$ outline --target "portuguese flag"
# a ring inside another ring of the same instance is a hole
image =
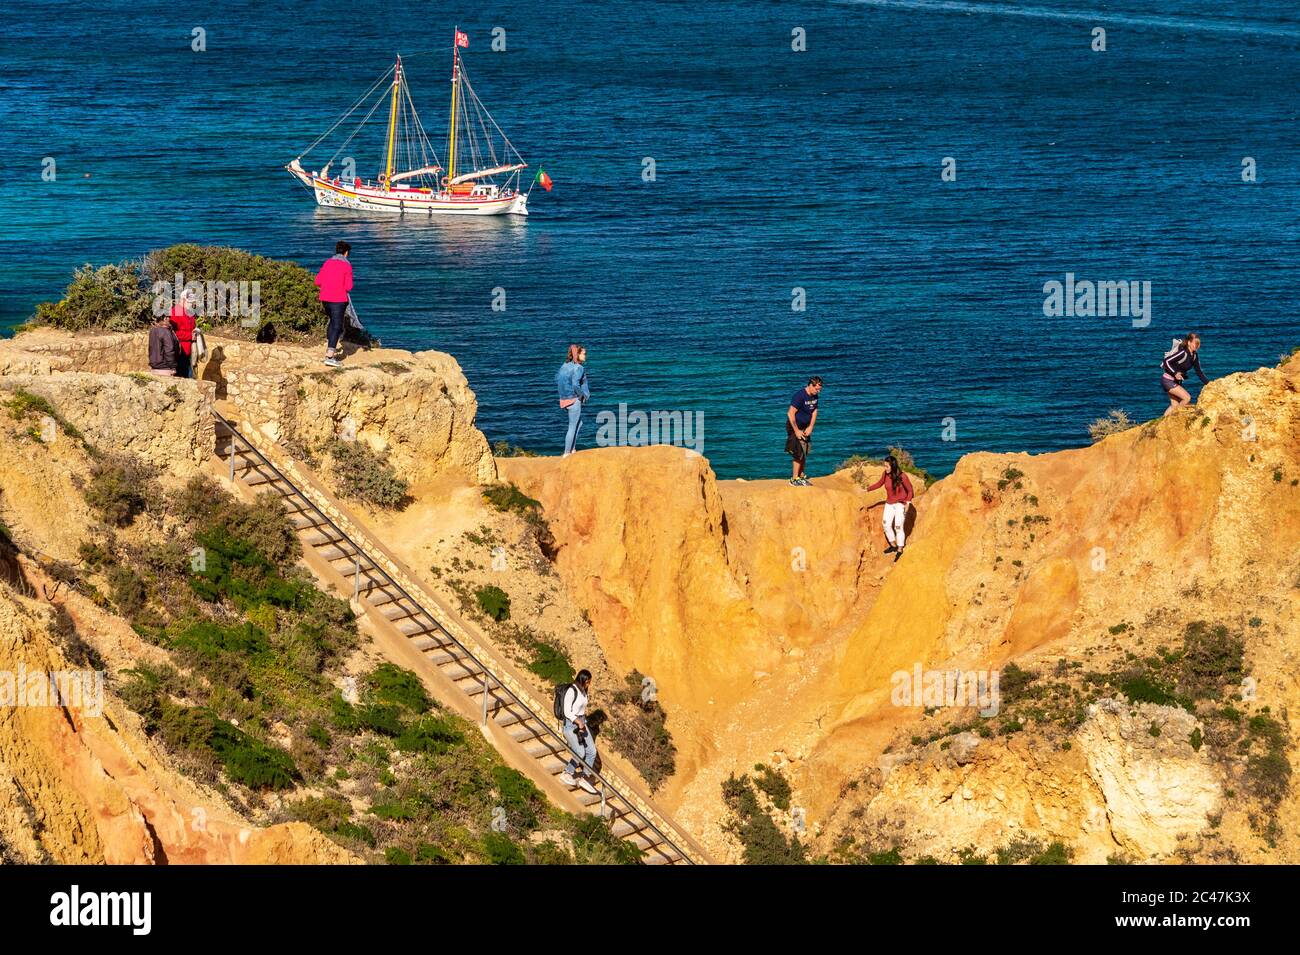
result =
[[[540,166],[534,181],[540,184],[547,192],[551,191],[553,185],[553,181],[549,175]]]

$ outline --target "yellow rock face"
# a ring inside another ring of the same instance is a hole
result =
[[[109,698],[101,713],[88,696],[79,701],[71,696],[71,705],[0,705],[0,824],[10,861],[114,864],[315,863],[355,861],[353,856],[304,823],[254,828],[169,768],[139,731],[136,718]],[[77,670],[51,638],[49,607],[0,587],[0,672],[34,675]],[[39,580],[39,570],[27,567],[28,579]],[[22,699],[37,702],[35,694]]]
[[[1118,620],[1233,620],[1267,606],[1285,652],[1268,640],[1250,649],[1255,672],[1284,705],[1298,702],[1295,679],[1281,665],[1300,645],[1295,605],[1300,542],[1300,405],[1300,358],[1278,368],[1231,376],[1207,385],[1197,406],[1076,450],[1041,455],[973,453],[962,458],[953,474],[918,496],[916,522],[903,560],[881,556],[880,492],[867,493],[842,473],[800,490],[777,481],[719,482],[700,457],[672,448],[600,448],[559,459],[500,460],[501,475],[541,501],[560,549],[557,567],[569,590],[588,612],[611,663],[655,676],[683,759],[663,798],[720,853],[728,844],[717,829],[720,780],[759,761],[786,765],[813,826],[827,817],[845,781],[874,765],[892,734],[917,713],[890,703],[891,675],[914,667],[988,669],[1041,652],[1076,657]],[[1065,817],[1082,828],[1094,812],[1122,807],[1106,830],[1141,853],[1170,851],[1164,828],[1177,831],[1186,820],[1173,808],[1174,826],[1124,816],[1148,784],[1084,765],[1097,746],[1059,761],[1059,772],[1085,773],[1092,803],[1081,794]],[[1194,773],[1181,781],[1195,795],[1189,817],[1202,818],[1214,799],[1209,782]]]

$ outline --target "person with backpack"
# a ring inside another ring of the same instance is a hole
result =
[[[885,486],[886,498],[882,518],[884,533],[888,544],[884,554],[895,553],[895,562],[901,558],[906,542],[905,524],[907,509],[913,498],[913,490],[909,477],[902,470],[894,454],[888,454],[884,460],[888,466],[877,482],[865,489],[869,491]]]
[[[1170,402],[1163,415],[1167,416],[1191,403],[1191,395],[1182,384],[1188,371],[1194,369],[1204,385],[1209,382],[1202,370],[1199,361],[1200,336],[1193,332],[1188,334],[1182,339],[1173,339],[1171,348],[1165,355],[1161,365],[1162,370],[1161,385]]]
[[[341,240],[336,243],[335,254],[322,265],[315,278],[315,283],[319,288],[319,297],[327,316],[327,350],[324,365],[337,368],[340,364],[337,355],[339,342],[344,333],[350,292],[353,287],[353,273],[349,258],[351,247],[349,243]]]
[[[178,357],[180,353],[180,345],[171,325],[169,316],[159,314],[149,329],[148,348],[149,362],[151,373],[158,376],[173,377],[177,376]]]
[[[805,387],[794,393],[787,410],[786,423],[787,439],[785,449],[792,458],[792,476],[789,483],[794,486],[811,486],[806,474],[806,461],[811,445],[811,437],[817,418],[818,396],[822,388],[822,378],[813,375]]]
[[[567,412],[568,422],[563,456],[567,457],[574,452],[579,428],[581,423],[583,407],[590,397],[585,367],[587,355],[585,347],[578,344],[571,344],[568,349],[566,360],[557,373],[556,379],[560,408]]]
[[[587,710],[592,673],[584,668],[577,674],[573,683],[556,687],[554,707],[556,718],[561,720],[564,737],[574,755],[568,762],[564,772],[560,774],[561,781],[572,788],[576,786],[591,794],[598,794],[589,777],[596,762],[596,748],[587,721]]]

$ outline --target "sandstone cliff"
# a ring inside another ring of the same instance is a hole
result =
[[[845,818],[833,818],[847,786],[878,767],[881,754],[927,715],[891,702],[892,675],[915,667],[972,671],[1061,659],[1094,666],[1108,653],[1136,653],[1172,641],[1193,620],[1217,621],[1246,632],[1250,672],[1275,713],[1294,710],[1300,522],[1300,358],[1280,367],[1231,376],[1207,385],[1197,406],[1076,450],[1040,455],[975,453],[921,497],[909,551],[898,564],[880,555],[879,492],[868,495],[842,473],[800,490],[778,482],[717,482],[704,460],[673,449],[595,449],[566,458],[501,461],[503,474],[542,501],[559,546],[558,571],[592,619],[607,654],[656,677],[671,717],[669,726],[688,757],[668,792],[668,803],[718,851],[726,851],[719,782],[762,761],[786,769],[810,826],[804,838],[844,830]],[[977,821],[944,837],[953,840],[1018,831],[1079,844],[1080,858],[1095,862],[1118,844],[1143,860],[1172,852],[1171,833],[1194,833],[1223,808],[1224,773],[1209,781],[1196,753],[1137,753],[1113,725],[1137,718],[1101,708],[1080,729],[1076,746],[1032,754],[1032,735],[983,743],[981,759],[932,781],[923,761],[893,775],[875,798],[879,812],[940,832],[951,824],[943,814],[960,810]],[[954,789],[988,793],[997,777],[1019,802],[950,800]],[[1065,778],[1080,794],[1052,803]],[[1154,789],[1136,780],[1155,773],[1169,782]],[[1294,795],[1276,811],[1294,819]],[[1283,839],[1282,857],[1296,858],[1297,846]]]

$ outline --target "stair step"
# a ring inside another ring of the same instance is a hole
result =
[[[359,552],[349,544],[335,544],[316,548],[317,555],[332,563],[346,558],[354,560],[359,556]]]
[[[403,599],[398,601],[392,601],[385,605],[382,614],[387,620],[394,622],[418,614],[422,611],[418,606],[414,606],[408,601]]]
[[[394,589],[379,581],[378,584],[373,590],[366,594],[368,601],[372,607],[376,608],[387,605],[397,600],[401,599],[401,594]]]
[[[321,522],[321,519],[313,513],[306,512],[300,510],[288,512],[288,517],[295,530],[302,531],[317,527],[328,526]]]
[[[325,523],[324,525],[317,525],[317,529],[306,535],[304,543],[312,547],[318,547],[329,544],[335,544],[345,539],[342,534]]]
[[[503,727],[517,726],[521,724],[527,725],[528,721],[527,717],[512,710],[505,712],[503,716],[495,720],[498,726]],[[525,736],[522,738],[529,738]]]
[[[525,719],[515,720],[515,723],[524,723],[523,728],[515,730],[511,734],[512,739],[521,744],[533,740],[551,738],[543,727]],[[502,723],[498,725],[514,725],[509,723]]]
[[[558,756],[559,744],[541,737],[539,741],[530,746],[526,747],[525,750],[529,756],[536,759],[543,758],[549,755],[554,756]],[[565,757],[567,760],[567,752]]]
[[[412,618],[396,624],[398,630],[407,636],[414,636],[426,633],[437,633],[436,629],[429,621]]]
[[[246,485],[253,486],[259,486],[277,480],[276,476],[268,470],[259,470],[258,466],[256,465],[241,469],[237,465],[236,472],[236,476],[243,480]]]
[[[442,669],[453,681],[461,681],[472,677],[481,680],[485,671],[481,666],[466,659],[446,664]],[[495,689],[495,681],[493,681]]]
[[[411,638],[410,641],[415,648],[422,651],[426,651],[437,648],[439,645],[434,639],[426,634],[422,634]]]

